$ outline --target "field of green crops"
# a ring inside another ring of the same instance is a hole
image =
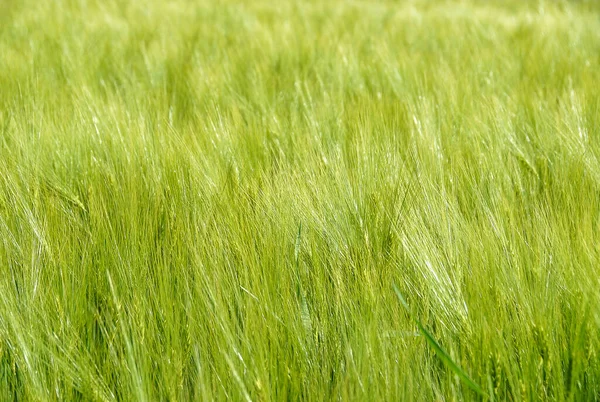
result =
[[[196,0],[0,0],[0,401],[212,401],[511,401],[600,399],[600,2],[576,1]]]

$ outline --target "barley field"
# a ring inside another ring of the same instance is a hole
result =
[[[576,1],[194,0],[4,0],[0,2],[0,401],[583,401],[600,400],[600,2]]]

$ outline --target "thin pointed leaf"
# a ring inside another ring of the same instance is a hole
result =
[[[434,350],[438,356],[454,373],[474,391],[481,396],[486,397],[486,395],[480,386],[468,376],[468,374],[454,362],[450,356],[424,327],[419,320],[414,317],[411,312],[407,302],[394,283],[393,288],[398,298],[403,306],[407,311],[409,315],[416,323],[419,330],[425,338],[427,342]]]

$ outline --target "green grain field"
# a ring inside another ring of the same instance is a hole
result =
[[[600,401],[600,1],[534,1],[172,0],[0,0],[0,401]]]

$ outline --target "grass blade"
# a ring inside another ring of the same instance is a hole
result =
[[[413,316],[405,299],[394,283],[393,288],[399,300],[410,316],[416,323],[419,330],[425,338],[427,342],[434,350],[440,359],[470,388],[482,397],[486,397],[486,395],[480,386],[473,380],[469,376],[458,364],[454,362],[450,356],[435,339],[429,331],[422,325],[420,321]]]

